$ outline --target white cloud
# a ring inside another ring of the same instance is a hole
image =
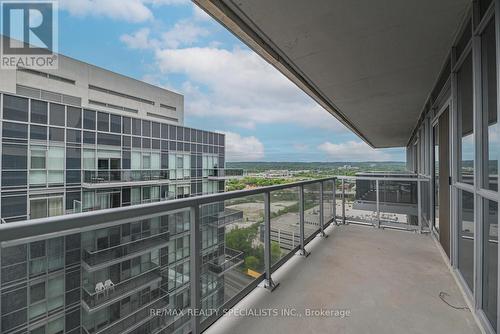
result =
[[[197,5],[193,5],[193,15],[194,19],[202,21],[208,21],[212,19],[210,15],[208,14],[202,9],[198,6]]]
[[[192,114],[200,116],[219,116],[234,125],[250,128],[255,128],[257,124],[293,123],[309,127],[315,127],[339,131],[347,131],[340,123],[274,68],[252,51],[238,48],[228,50],[210,46],[212,47],[166,48],[159,48],[155,49],[157,64],[162,74],[184,74],[188,79],[183,88],[183,92],[186,97],[186,112]]]
[[[61,9],[68,11],[71,15],[79,17],[93,16],[96,17],[105,17],[113,19],[136,23],[152,20],[154,17],[152,10],[147,6],[157,7],[162,6],[185,5],[190,4],[190,0],[59,0],[59,5]]]
[[[120,40],[127,45],[130,49],[147,49],[156,47],[157,40],[150,39],[150,28],[143,28],[138,30],[132,34],[125,34],[120,37]]]
[[[164,45],[169,48],[177,48],[183,45],[189,46],[198,41],[199,37],[207,36],[209,32],[208,29],[187,20],[181,20],[174,25],[172,29],[162,34],[162,40]]]
[[[224,133],[226,137],[225,141],[226,145],[226,161],[257,161],[263,159],[264,155],[264,146],[260,140],[253,136],[243,137],[239,133],[219,131],[219,132]]]
[[[387,161],[392,160],[391,154],[383,150],[371,148],[369,145],[361,141],[349,141],[344,143],[336,144],[329,142],[325,142],[319,145],[318,149],[323,152],[333,161]]]
[[[135,0],[60,0],[59,5],[61,9],[66,10],[73,16],[82,17],[88,16],[105,17],[118,20],[123,20],[129,22],[142,22],[150,20],[153,18],[153,12],[144,4],[149,1]]]

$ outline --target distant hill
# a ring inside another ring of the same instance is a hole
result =
[[[386,162],[226,162],[226,168],[240,168],[252,172],[256,172],[270,170],[327,170],[343,168],[356,169],[360,171],[404,171],[406,168],[406,162],[396,162],[388,161]]]

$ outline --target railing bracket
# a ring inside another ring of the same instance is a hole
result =
[[[271,292],[275,290],[275,289],[279,287],[280,283],[276,283],[271,279],[264,279],[264,281],[258,286],[260,286],[266,289]]]

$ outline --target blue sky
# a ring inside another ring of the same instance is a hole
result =
[[[403,149],[373,150],[354,135],[304,93],[211,18],[187,0],[60,0],[59,31],[59,51],[64,54],[105,68],[179,92],[185,96],[185,125],[192,127],[225,132],[228,161],[363,161],[404,160]]]

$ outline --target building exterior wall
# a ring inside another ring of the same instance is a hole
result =
[[[57,71],[35,73],[23,70],[3,71],[0,77],[0,112],[1,164],[0,217],[4,223],[153,202],[220,192],[224,191],[225,182],[220,173],[225,163],[225,139],[223,134],[183,127],[183,99],[181,95],[62,56]],[[143,333],[184,331],[187,317],[152,316],[151,309],[183,310],[189,303],[189,280],[190,212],[182,211],[143,219],[136,222],[19,242],[0,248],[0,333]],[[213,217],[223,217],[224,203],[205,205],[201,210],[203,223],[202,238],[203,261],[217,264],[224,259],[224,229]],[[206,264],[202,274],[203,306],[221,306],[224,299],[224,276],[211,271]]]
[[[499,136],[500,132],[498,124],[500,63],[498,55],[500,51],[500,1],[474,1],[458,32],[457,37],[429,98],[423,109],[422,116],[407,146],[408,168],[429,179],[430,189],[424,189],[424,194],[430,198],[430,229],[437,239],[447,236],[450,240],[440,240],[442,245],[449,245],[449,260],[466,294],[469,305],[487,333],[497,333],[500,314],[498,310],[499,293],[498,286],[498,202],[499,198],[498,185]],[[439,160],[441,149],[450,152],[445,175],[451,175],[448,183],[440,179],[439,168],[444,165]],[[449,222],[449,226],[444,226],[438,210],[440,205],[449,205],[449,215],[444,216]],[[437,192],[449,190],[449,203],[439,203]],[[442,128],[449,129],[444,145],[442,134],[437,135]],[[438,127],[440,122],[446,122],[446,127]],[[441,189],[449,183],[449,189]],[[448,231],[440,234],[440,228]],[[444,114],[450,118],[439,118]]]

